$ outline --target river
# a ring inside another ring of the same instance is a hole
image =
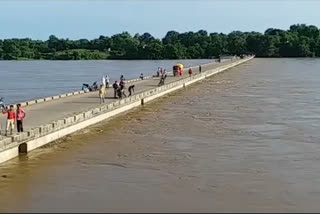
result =
[[[161,67],[168,70],[172,70],[172,66],[177,63],[182,63],[186,66],[190,66],[212,62],[213,60],[201,59],[203,60],[98,60],[92,61],[88,60],[82,61],[47,61],[43,60],[33,61],[0,61],[0,97],[4,97],[7,103],[14,103],[28,100],[36,98],[41,98],[69,92],[81,89],[83,83],[87,83],[91,85],[93,82],[101,80],[102,75],[109,75],[110,79],[112,82],[119,79],[120,75],[124,75],[128,79],[134,79],[139,77],[141,72],[146,76],[155,74],[158,68]]]
[[[254,60],[162,98],[147,105],[106,122],[98,124],[50,145],[0,165],[0,212],[172,212],[319,212],[320,188],[320,107],[320,59],[255,59]]]

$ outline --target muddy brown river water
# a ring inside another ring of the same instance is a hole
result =
[[[320,77],[320,59],[255,59],[247,63],[163,98],[134,111],[84,130],[76,135],[67,137],[59,143],[55,143],[24,156],[0,165],[0,212],[176,212],[313,212],[320,211]]]

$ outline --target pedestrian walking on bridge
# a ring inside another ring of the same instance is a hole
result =
[[[99,91],[100,103],[100,104],[105,103],[106,89],[107,88],[103,85],[100,85]]]

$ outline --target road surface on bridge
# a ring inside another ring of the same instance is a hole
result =
[[[24,131],[27,131],[32,128],[46,124],[56,120],[62,119],[68,116],[72,116],[91,108],[100,106],[100,101],[98,91],[63,98],[46,102],[36,104],[24,107],[27,115],[24,121]],[[135,93],[137,93],[157,87],[160,79],[159,77],[154,77],[152,78],[126,84],[126,88],[133,84],[135,85]],[[168,76],[165,83],[170,83],[189,76],[186,68],[183,75],[179,77],[174,77],[171,75]],[[113,88],[108,88],[107,93],[107,99],[105,99],[105,104],[109,104],[117,100],[113,98]],[[205,68],[204,66],[202,69],[202,71],[213,69],[227,64],[230,60],[224,62],[211,64]],[[6,123],[6,115],[1,114],[0,119],[0,123],[2,127],[2,130],[4,130]],[[194,74],[199,72],[197,68],[195,70]]]

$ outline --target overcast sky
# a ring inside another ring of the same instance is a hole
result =
[[[109,36],[119,32],[127,31],[132,34],[148,32],[161,39],[169,30],[174,30],[179,32],[196,31],[203,29],[209,32],[221,32],[228,33],[234,30],[264,32],[268,27],[286,29],[292,24],[300,23],[311,24],[320,27],[320,1],[314,0],[0,0],[0,38],[22,38],[26,37],[45,40],[52,34],[60,37],[73,39],[86,38],[90,39],[105,35]]]

